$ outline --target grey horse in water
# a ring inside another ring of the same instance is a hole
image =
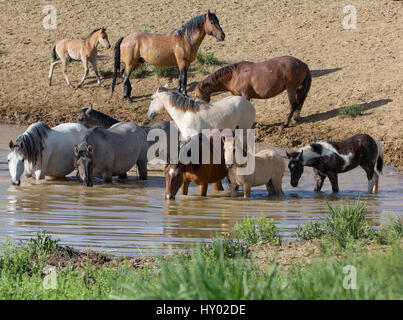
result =
[[[99,126],[105,128],[109,128],[120,121],[110,116],[99,111],[94,109],[92,104],[90,103],[87,107],[83,108],[79,113],[77,117],[77,123],[81,124],[88,128]],[[179,133],[177,128],[175,124],[168,121],[158,121],[146,125],[140,126],[145,130],[148,135],[152,130],[157,129],[161,130],[165,133],[167,140],[166,148],[162,147],[156,151],[156,156],[159,158],[170,162],[170,150],[171,146],[170,142],[170,138],[175,136],[179,138]],[[148,141],[149,147],[155,143],[155,141]],[[178,143],[179,146],[179,140]]]
[[[100,127],[95,127],[89,130],[79,145],[76,145],[74,149],[75,157],[74,165],[82,182],[89,186],[93,186],[93,177],[97,177],[101,178],[106,182],[112,182],[112,176],[118,176],[121,178],[127,178],[127,172],[137,163],[140,179],[147,180],[147,156],[148,144],[146,139],[147,135],[146,131],[141,127],[133,123],[127,122],[120,122],[107,129]]]

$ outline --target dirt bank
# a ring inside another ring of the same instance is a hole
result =
[[[333,1],[325,4],[319,0],[293,1],[289,0],[244,2],[224,0],[220,2],[150,0],[137,4],[127,0],[113,2],[104,0],[92,1],[52,1],[57,10],[57,30],[45,30],[42,25],[42,4],[25,0],[17,2],[1,2],[0,19],[0,122],[26,124],[41,120],[53,125],[61,122],[74,121],[79,110],[91,100],[96,108],[117,118],[141,123],[145,121],[150,96],[159,84],[169,83],[170,87],[176,86],[176,74],[166,79],[154,75],[132,80],[135,103],[131,105],[122,100],[122,88],[121,83],[110,100],[110,72],[113,68],[113,50],[100,49],[98,67],[105,75],[106,88],[98,88],[92,70],[82,89],[74,90],[67,88],[59,66],[55,69],[53,86],[49,88],[47,77],[51,60],[51,49],[58,38],[81,38],[97,27],[106,26],[112,46],[118,38],[137,30],[147,28],[153,32],[167,32],[208,9],[215,11],[227,36],[225,42],[218,42],[207,36],[201,46],[202,51],[214,51],[217,58],[226,63],[243,60],[260,61],[283,55],[293,55],[306,62],[312,71],[313,77],[312,87],[301,113],[301,123],[286,129],[280,127],[289,109],[286,92],[270,100],[253,100],[257,111],[258,139],[274,146],[293,148],[318,139],[339,140],[357,133],[367,133],[377,138],[383,145],[386,163],[403,170],[403,121],[401,105],[403,94],[401,89],[402,79],[402,1],[354,1],[357,11],[357,30],[344,30],[342,26],[344,1]],[[365,107],[363,115],[356,118],[342,118],[337,115],[340,107],[362,103]],[[68,70],[70,79],[75,86],[84,73],[81,63],[73,63]],[[188,83],[191,89],[205,76],[199,71],[198,63],[191,66]],[[163,114],[157,119],[168,119],[168,114]],[[220,66],[209,67],[210,72]]]

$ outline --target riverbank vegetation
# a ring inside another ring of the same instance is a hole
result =
[[[328,216],[317,222],[312,222],[299,227],[297,233],[298,241],[282,242],[275,224],[264,217],[246,219],[236,224],[230,233],[213,239],[209,244],[196,246],[191,252],[179,253],[171,256],[142,258],[119,258],[92,251],[80,252],[60,244],[49,236],[41,233],[34,238],[18,245],[7,242],[2,248],[0,254],[0,299],[7,299],[403,299],[403,277],[402,222],[401,217],[395,217],[376,230],[365,220],[366,208],[361,201],[338,206],[329,206]]]

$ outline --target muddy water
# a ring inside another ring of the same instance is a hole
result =
[[[230,230],[235,222],[247,216],[266,216],[274,219],[284,238],[293,239],[297,225],[320,217],[326,213],[326,199],[332,202],[340,202],[345,199],[359,199],[367,201],[369,212],[368,219],[377,226],[386,219],[387,213],[403,213],[403,176],[391,168],[386,168],[380,180],[379,195],[366,195],[367,184],[364,170],[358,169],[339,176],[340,193],[336,195],[331,194],[330,183],[326,181],[322,193],[313,193],[313,177],[312,170],[306,170],[298,188],[292,188],[289,184],[289,176],[287,171],[283,184],[285,194],[282,198],[268,197],[264,187],[254,188],[250,200],[230,199],[227,185],[225,193],[210,191],[207,198],[198,197],[198,187],[192,185],[189,190],[190,196],[178,196],[176,201],[165,201],[163,196],[165,183],[161,170],[150,171],[151,176],[148,181],[140,181],[134,176],[124,183],[115,182],[109,185],[97,183],[91,188],[81,186],[73,174],[66,180],[36,182],[31,179],[25,179],[19,188],[10,184],[6,157],[10,138],[14,139],[26,128],[0,125],[0,244],[8,237],[14,242],[29,238],[37,231],[44,231],[60,239],[62,244],[70,245],[80,249],[88,248],[108,251],[117,255],[148,255],[154,253],[165,253],[175,250],[188,248],[195,242],[206,241],[218,233]]]

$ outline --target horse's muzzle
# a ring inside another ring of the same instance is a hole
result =
[[[19,180],[17,181],[12,181],[12,184],[18,186],[20,185],[21,181]]]
[[[165,199],[168,200],[174,200],[175,198],[175,196],[170,194],[166,194]]]
[[[298,185],[298,181],[294,181],[292,179],[290,183],[292,187],[297,187]]]
[[[150,120],[154,118],[156,114],[155,112],[151,113],[148,113],[147,115]]]
[[[231,169],[233,166],[233,164],[226,164],[227,169]]]

